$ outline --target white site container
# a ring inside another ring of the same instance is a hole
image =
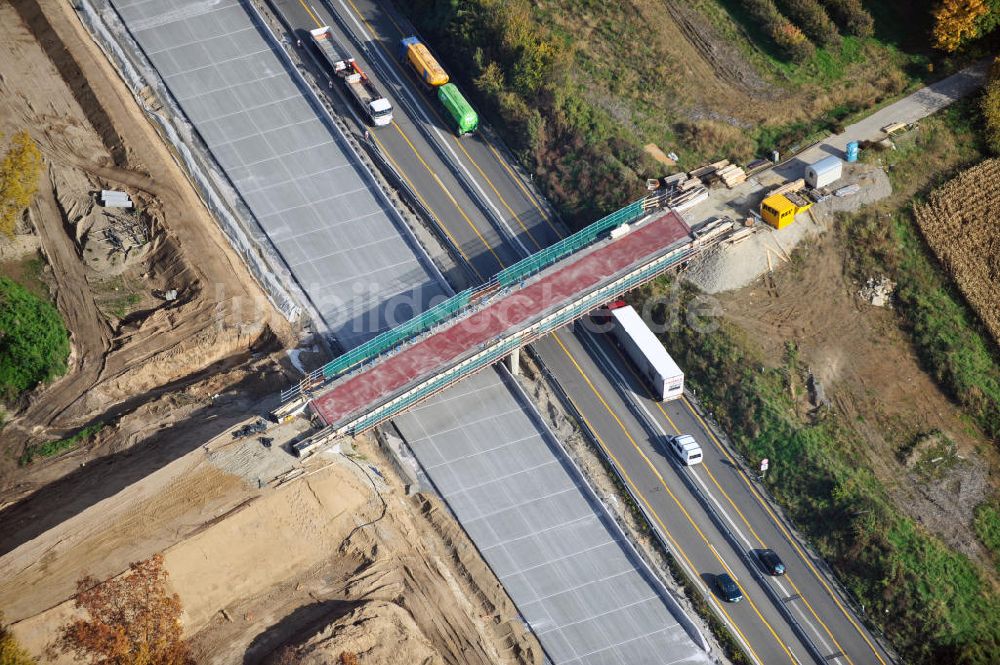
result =
[[[804,178],[808,186],[814,189],[825,187],[840,179],[842,175],[842,168],[843,164],[842,160],[835,156],[829,156],[806,167]]]

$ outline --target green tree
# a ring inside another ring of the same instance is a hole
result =
[[[27,131],[20,131],[12,137],[11,146],[0,163],[0,231],[9,236],[13,235],[17,220],[31,202],[38,188],[38,180],[41,172],[42,162],[41,153]]]
[[[23,392],[64,373],[69,352],[69,336],[58,311],[54,306],[31,293],[12,280],[0,277],[0,399],[13,399]]]

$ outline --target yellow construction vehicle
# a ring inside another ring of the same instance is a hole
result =
[[[788,191],[783,193],[773,194],[767,197],[762,201],[760,209],[761,216],[766,223],[777,229],[782,229],[793,222],[796,215],[806,210],[813,205],[812,201],[794,192]]]

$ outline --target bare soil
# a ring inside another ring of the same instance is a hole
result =
[[[832,405],[867,446],[869,458],[861,462],[873,469],[902,510],[954,548],[978,562],[987,576],[996,576],[989,555],[972,530],[973,508],[996,488],[989,471],[1000,461],[995,448],[990,446],[924,371],[891,310],[871,306],[857,295],[862,286],[852,281],[845,271],[848,253],[834,232],[829,232],[800,247],[797,261],[744,289],[718,296],[726,317],[748,333],[772,366],[784,363],[787,341],[796,344],[801,360],[815,376]],[[927,433],[937,430],[955,443],[948,462],[930,474],[919,464]],[[805,393],[801,394],[803,413],[812,408]]]
[[[541,663],[541,649],[518,617],[514,606],[464,534],[436,497],[407,495],[377,447],[368,439],[357,441],[354,452],[316,455],[303,465],[285,451],[273,447],[267,453],[301,475],[292,480],[286,471],[261,486],[247,479],[275,462],[262,460],[242,476],[225,471],[222,452],[261,448],[255,440],[233,443],[226,433],[218,437],[0,557],[0,603],[20,640],[34,653],[42,653],[57,629],[74,612],[70,600],[75,580],[87,572],[104,578],[122,572],[129,562],[163,551],[172,588],[182,597],[184,626],[200,663],[264,662],[289,649],[332,663],[342,650],[358,654],[362,663]],[[393,641],[379,644],[378,635]]]
[[[67,376],[40,388],[12,407],[14,415],[3,430],[3,453],[0,457],[0,502],[21,497],[55,476],[59,461],[18,469],[15,461],[26,445],[57,438],[98,419],[114,421],[146,400],[195,382],[214,372],[245,362],[252,351],[273,347],[275,334],[289,340],[290,328],[267,301],[234,253],[166,148],[106,59],[85,33],[68,2],[19,0],[0,7],[0,130],[8,134],[27,128],[43,152],[45,167],[38,194],[28,213],[36,239],[48,264],[44,277],[71,334],[72,349]],[[127,253],[113,251],[104,229],[133,220],[148,241],[131,244]],[[98,207],[94,193],[103,188],[126,191],[137,205],[135,216]],[[166,289],[178,289],[178,299],[168,302],[161,296]]]
[[[293,331],[269,306],[145,117],[73,14],[70,4],[55,0],[17,0],[0,7],[0,125],[5,133],[27,128],[43,150],[46,170],[24,234],[0,253],[1,271],[27,278],[42,295],[49,290],[73,337],[69,374],[14,406],[13,420],[3,429],[0,483],[0,608],[23,644],[39,656],[73,610],[74,582],[86,573],[105,578],[122,573],[129,563],[163,551],[172,586],[183,600],[185,630],[200,663],[266,662],[290,652],[299,660],[333,663],[343,651],[357,654],[361,663],[537,664],[543,654],[501,586],[452,516],[435,496],[409,496],[375,443],[361,439],[348,454],[320,454],[303,463],[288,453],[287,442],[302,434],[302,422],[270,427],[267,434],[280,438],[267,450],[255,438],[234,442],[229,431],[255,418],[287,382],[290,363],[284,351]],[[107,424],[92,444],[22,469],[14,461],[25,445],[54,438],[97,420]],[[122,220],[95,205],[94,193],[101,188],[127,191],[141,214]],[[127,229],[135,222],[149,238],[117,253],[104,230]],[[37,247],[49,265],[42,270],[30,263]],[[178,289],[176,301],[161,297],[166,289]]]

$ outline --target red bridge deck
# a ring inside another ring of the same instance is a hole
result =
[[[416,379],[431,376],[435,370],[446,368],[473,349],[521,326],[552,307],[574,300],[576,296],[586,293],[629,267],[655,255],[689,234],[689,227],[677,214],[668,212],[643,224],[624,237],[569,261],[568,265],[530,280],[527,286],[405,349],[363,372],[333,386],[330,390],[312,401],[312,410],[328,425],[337,423],[395,393]]]

